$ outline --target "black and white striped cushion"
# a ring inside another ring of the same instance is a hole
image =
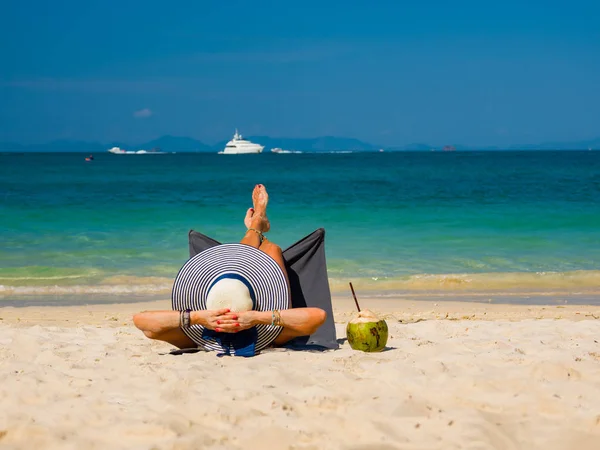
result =
[[[289,308],[290,302],[289,293],[284,273],[275,260],[263,252],[253,247],[242,244],[223,244],[208,249],[196,255],[186,262],[179,272],[175,280],[172,292],[172,306],[174,310],[206,310],[206,300],[209,288],[218,277],[224,274],[235,274],[244,278],[253,288],[256,298],[255,310],[259,311],[284,310]],[[256,351],[262,350],[274,341],[281,332],[281,328],[269,325],[257,325],[257,336]],[[222,351],[220,345],[213,340],[207,340],[202,337],[204,328],[199,325],[193,325],[189,328],[184,330],[187,336],[200,346],[209,350]]]

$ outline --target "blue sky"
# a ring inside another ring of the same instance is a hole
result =
[[[236,126],[245,134],[294,137],[349,136],[384,145],[424,142],[431,144],[510,145],[600,137],[600,2],[508,1],[301,1],[112,1],[62,1],[6,2],[0,18],[0,140],[32,143],[58,139],[140,142],[166,134],[190,136],[211,143],[230,137]]]

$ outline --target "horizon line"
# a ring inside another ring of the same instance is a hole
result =
[[[311,137],[274,137],[267,135],[252,135],[247,137],[257,139],[309,141],[323,139],[355,140],[357,144],[370,147],[370,149],[355,149],[355,151],[375,151],[379,150],[396,151],[426,151],[445,150],[449,151],[478,150],[489,150],[494,151],[509,150],[595,150],[600,149],[600,137],[565,141],[543,142],[532,144],[508,144],[504,145],[484,144],[478,145],[454,143],[439,145],[433,145],[423,142],[412,142],[404,144],[378,145],[353,137],[327,135]],[[25,144],[13,141],[0,141],[0,152],[17,152],[29,148],[33,149],[53,145],[59,145],[63,143],[67,145],[79,144],[84,145],[102,146],[108,149],[115,146],[136,147],[147,147],[162,139],[185,139],[193,141],[204,147],[216,147],[227,140],[220,140],[212,144],[208,144],[204,141],[189,136],[165,134],[137,145],[117,140],[112,140],[109,144],[93,140],[73,139],[54,139],[39,143]],[[63,151],[45,150],[40,153],[52,152],[61,153],[70,153],[78,151],[67,150]],[[185,152],[202,152],[207,150],[194,149],[196,150],[178,150]],[[423,148],[406,148],[412,146],[419,146]],[[350,146],[344,150],[353,150]],[[342,150],[337,148],[331,150]],[[555,146],[561,148],[551,148]],[[14,144],[15,148],[11,148]]]

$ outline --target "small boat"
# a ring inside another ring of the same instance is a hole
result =
[[[89,162],[94,160],[94,159],[93,155],[91,155],[87,157],[86,156],[85,161]]]
[[[283,154],[289,154],[296,153],[294,154],[302,153],[301,151],[285,150],[284,150],[280,148],[272,148],[271,151],[272,153]]]
[[[122,149],[118,147],[114,147],[108,150],[108,152],[115,154],[135,154],[139,155],[146,154],[167,154],[167,152],[163,152],[158,149],[154,149],[149,151],[143,150],[133,151],[129,151]]]

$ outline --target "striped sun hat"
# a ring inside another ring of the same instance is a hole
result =
[[[242,244],[222,244],[203,251],[188,260],[180,270],[175,280],[172,292],[172,306],[174,310],[195,310],[218,309],[211,306],[211,297],[221,297],[228,294],[245,296],[251,309],[260,311],[284,310],[289,308],[290,302],[289,292],[284,273],[275,260],[265,253],[253,247]],[[236,333],[219,333],[206,329],[200,325],[192,325],[188,328],[183,329],[184,333],[200,347],[205,349],[243,356],[250,356],[271,344],[281,332],[281,327],[269,325],[261,325]]]

